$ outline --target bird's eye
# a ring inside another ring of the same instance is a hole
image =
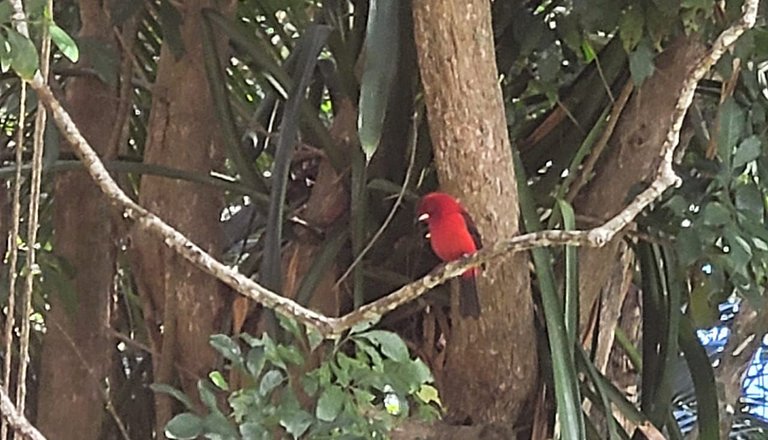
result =
[[[427,213],[422,213],[418,218],[419,221],[425,221],[429,219],[430,217],[431,216]]]

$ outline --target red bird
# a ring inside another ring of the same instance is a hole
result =
[[[419,221],[424,221],[428,224],[430,244],[435,254],[444,262],[449,262],[474,253],[482,247],[481,238],[474,223],[469,215],[457,200],[448,194],[438,192],[434,192],[424,196],[419,203],[417,213]],[[476,276],[479,272],[479,268],[472,268],[463,273],[461,277],[460,312],[463,317],[478,317],[480,313],[480,307],[476,284]]]

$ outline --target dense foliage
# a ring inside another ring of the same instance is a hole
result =
[[[1,176],[10,190],[14,181],[16,139],[31,141],[37,100],[28,95],[26,125],[20,126],[20,78],[30,79],[38,68],[40,41],[48,34],[54,44],[52,84],[64,93],[74,78],[87,75],[115,88],[128,87],[127,129],[117,159],[106,164],[132,198],[142,196],[142,176],[156,176],[213,187],[226,201],[223,212],[196,212],[222,219],[223,238],[218,253],[232,266],[271,289],[331,314],[340,314],[378,298],[419,277],[436,265],[412,216],[416,197],[438,187],[422,99],[409,1],[238,0],[235,12],[203,7],[199,16],[208,90],[216,120],[217,146],[226,160],[204,172],[187,170],[181,153],[172,167],[145,162],[159,61],[164,57],[180,60],[189,49],[183,29],[186,12],[175,1],[107,2],[104,13],[121,37],[119,48],[93,41],[90,37],[70,38],[79,31],[78,2],[60,0],[51,12],[43,1],[26,1],[31,39],[15,31],[10,2],[0,2],[0,68]],[[768,159],[765,136],[768,131],[768,34],[763,3],[757,27],[746,33],[700,85],[683,128],[675,165],[682,182],[641,215],[622,239],[632,256],[628,274],[614,289],[625,308],[613,320],[617,342],[608,366],[596,364],[598,340],[607,336],[574,305],[580,303],[579,265],[587,263],[574,249],[539,249],[533,252],[534,287],[541,333],[543,380],[557,391],[540,402],[548,430],[564,399],[570,399],[579,415],[559,413],[559,421],[584,436],[625,438],[647,420],[673,439],[684,436],[671,413],[678,408],[699,412],[700,438],[717,438],[721,414],[715,380],[721,380],[696,337],[696,330],[720,324],[720,304],[729,299],[762,312],[768,275]],[[640,145],[659,127],[634,127],[628,115],[652,88],[666,86],[654,63],[676,47],[701,43],[705,46],[740,17],[743,1],[685,0],[621,1],[611,0],[491,2],[497,63],[510,136],[521,165],[517,171],[525,230],[587,228],[603,221],[585,208],[601,203],[595,183],[627,166],[652,170],[655,164],[624,156],[620,146],[630,137]],[[312,334],[239,299],[217,319],[224,334],[211,336],[211,344],[226,361],[198,383],[198,396],[176,383],[155,384],[154,390],[178,399],[165,433],[172,438],[271,438],[277,431],[297,438],[384,438],[392,427],[411,415],[435,415],[440,405],[435,378],[450,325],[448,286],[385,316],[378,329],[353,332],[335,343],[312,341]],[[113,330],[123,336],[110,352],[116,367],[105,392],[116,414],[104,431],[115,434],[119,427],[138,437],[151,433],[156,414],[135,408],[152,408],[158,342],[151,339],[165,323],[148,321],[142,283],[132,268],[129,233],[118,231],[113,240],[120,253],[116,261]],[[43,198],[37,244],[20,235],[17,274],[35,273],[32,368],[37,368],[52,297],[57,296],[74,316],[82,301],[72,283],[81,270],[56,254],[52,200],[57,174],[80,168],[51,123],[45,134]],[[543,335],[566,331],[567,356]],[[639,179],[621,198],[624,205],[650,182]],[[732,435],[747,435],[763,422],[749,419]],[[23,257],[32,245],[40,248],[35,266],[27,267]],[[609,296],[581,306],[599,315]],[[32,150],[25,143],[21,152],[27,174]],[[41,394],[35,373],[29,379],[34,397]],[[533,431],[533,413],[520,432]],[[10,230],[5,213],[0,221],[4,234]],[[584,399],[594,408],[580,415]],[[753,324],[759,338],[766,325]],[[729,402],[741,412],[745,402]]]

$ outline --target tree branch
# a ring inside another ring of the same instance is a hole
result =
[[[19,433],[25,437],[34,440],[46,440],[46,438],[38,429],[34,427],[24,415],[18,412],[7,393],[4,390],[0,389],[0,414],[2,417],[15,432]]]
[[[39,74],[29,81],[42,103],[49,108],[60,131],[72,145],[77,155],[99,187],[122,212],[125,217],[137,223],[139,227],[162,239],[166,244],[201,270],[214,276],[244,296],[315,329],[325,337],[336,337],[356,324],[366,321],[376,321],[384,314],[418,297],[434,287],[462,273],[467,269],[512,252],[518,252],[536,247],[564,245],[598,247],[604,246],[618,234],[667,189],[680,181],[672,168],[673,153],[678,143],[684,117],[692,101],[697,83],[729,47],[748,29],[754,26],[759,0],[746,0],[742,17],[717,38],[708,52],[691,68],[672,116],[673,122],[665,139],[655,180],[622,211],[602,225],[589,230],[569,231],[552,230],[518,236],[495,244],[470,257],[441,266],[424,277],[399,289],[380,299],[339,318],[327,317],[302,306],[267,289],[212,257],[168,224],[133,201],[119,188],[100,160]]]

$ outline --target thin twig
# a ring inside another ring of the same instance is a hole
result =
[[[29,82],[43,104],[50,109],[60,131],[71,144],[93,178],[112,203],[121,208],[124,216],[136,222],[139,227],[162,239],[164,243],[202,270],[214,276],[243,295],[315,329],[324,337],[336,337],[354,325],[366,320],[378,320],[384,314],[415,298],[448,279],[459,275],[468,268],[503,255],[540,246],[566,245],[600,247],[609,242],[643,210],[679,179],[672,169],[673,154],[678,142],[684,116],[692,101],[697,83],[739,36],[754,25],[757,13],[758,0],[746,0],[741,19],[721,34],[709,50],[690,71],[672,116],[672,124],[668,131],[662,150],[661,164],[653,183],[633,200],[624,210],[601,226],[589,230],[573,231],[546,231],[514,237],[484,249],[472,256],[440,267],[431,273],[377,301],[366,305],[340,318],[330,318],[304,307],[265,288],[215,259],[159,218],[131,200],[116,184],[104,167],[98,156],[83,137],[69,115],[62,107],[39,74]]]
[[[410,154],[409,162],[400,192],[398,194],[394,204],[380,227],[335,284],[337,288],[349,275],[356,266],[362,261],[363,257],[367,254],[389,225],[401,204],[410,181],[415,160],[418,137],[418,127],[421,121],[421,113],[418,109],[412,116],[411,120],[412,124],[412,129],[409,142]]]
[[[4,333],[5,341],[3,379],[2,389],[8,394],[10,388],[10,381],[12,366],[15,317],[16,304],[15,304],[18,273],[17,269],[20,226],[21,206],[20,198],[21,190],[21,175],[23,158],[24,130],[26,123],[26,106],[27,84],[22,81],[19,99],[19,114],[17,132],[15,174],[15,180],[13,186],[12,226],[8,240],[9,252],[8,271],[9,289],[7,307],[7,312]],[[4,419],[0,429],[0,440],[5,440],[7,436],[7,425]]]
[[[23,307],[21,315],[21,332],[19,346],[19,362],[17,374],[16,393],[16,406],[20,412],[24,413],[26,402],[26,380],[29,361],[29,347],[31,326],[30,319],[32,312],[32,296],[35,276],[37,275],[36,267],[36,248],[39,219],[42,173],[42,162],[46,117],[46,108],[38,106],[36,113],[33,140],[33,164],[28,212],[26,267],[25,287],[23,295]],[[48,26],[43,26],[40,68],[40,75],[45,84],[48,77],[50,65],[51,40]],[[18,1],[13,1],[14,16],[24,15],[22,4]],[[29,39],[28,30],[26,24],[16,23],[17,30]],[[46,5],[47,11],[53,11],[53,0],[47,0]]]

